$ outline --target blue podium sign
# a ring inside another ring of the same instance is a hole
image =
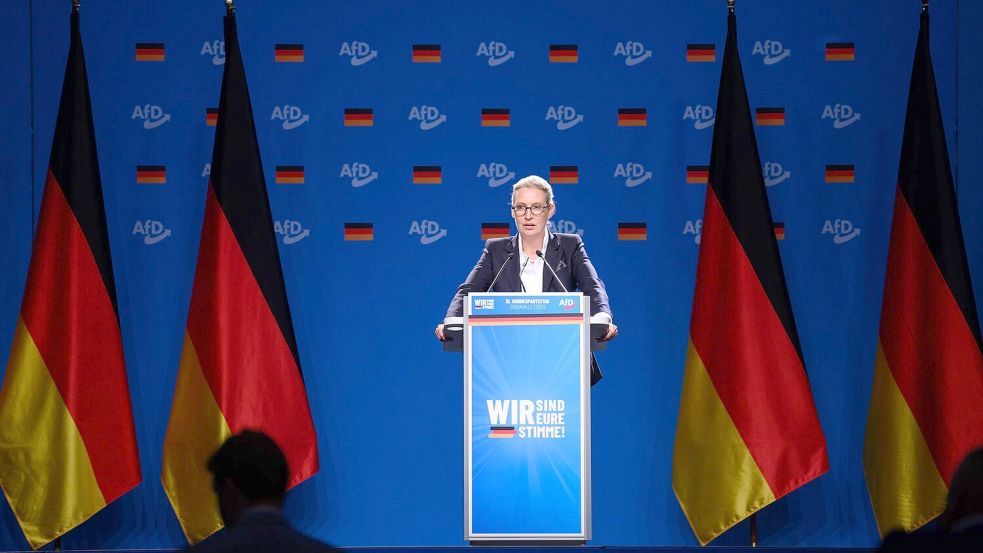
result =
[[[580,293],[545,293],[539,294],[481,293],[468,295],[464,331],[465,387],[465,503],[466,537],[469,541],[585,541],[590,539],[590,429],[588,299]]]

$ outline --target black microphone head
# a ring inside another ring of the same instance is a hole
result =
[[[544,257],[543,252],[540,250],[536,250],[536,255],[541,258]]]

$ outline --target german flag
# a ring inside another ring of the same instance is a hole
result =
[[[550,63],[578,63],[578,46],[574,44],[551,44],[549,47],[549,59]]]
[[[279,44],[275,44],[275,62],[300,63],[304,62],[304,48],[303,44],[277,43]]]
[[[214,126],[217,124],[218,116],[218,108],[206,108],[206,126]]]
[[[483,108],[481,111],[481,127],[510,127],[510,109],[506,108]]]
[[[775,222],[773,225],[773,229],[776,240],[781,241],[785,240],[785,226],[784,222]]]
[[[715,44],[687,44],[686,51],[686,62],[715,62],[716,58],[715,49]]]
[[[414,44],[412,47],[412,63],[441,63],[442,60],[441,45],[437,44]]]
[[[579,171],[578,166],[551,166],[549,173],[549,180],[551,184],[577,184],[579,181]]]
[[[374,125],[374,116],[372,108],[346,108],[344,111],[344,126],[349,127],[370,127]]]
[[[481,224],[481,240],[510,237],[510,223],[490,223],[486,222]]]
[[[825,59],[827,62],[838,61],[855,61],[855,42],[826,42]]]
[[[296,485],[318,472],[317,442],[307,398],[285,286],[236,27],[235,16],[230,12],[224,19],[226,57],[201,239],[172,407],[163,447],[162,484],[187,539],[194,544],[223,527],[212,489],[211,475],[203,469],[208,458],[230,435],[248,428],[263,431],[283,449],[289,469],[288,488]]]
[[[373,223],[345,223],[344,228],[344,241],[372,241],[374,238]]]
[[[138,165],[136,168],[136,182],[139,184],[166,184],[166,166],[162,165]]]
[[[618,126],[626,127],[631,126],[647,126],[647,108],[618,108]]]
[[[983,358],[979,320],[968,265],[929,45],[929,14],[923,10],[915,53],[901,151],[892,227],[890,237],[878,343],[863,454],[863,464],[875,518],[882,535],[896,529],[914,530],[943,512],[956,467],[971,450],[983,444]]]
[[[686,184],[707,184],[709,175],[709,166],[703,165],[688,165],[686,171]]]
[[[37,549],[79,525],[141,482],[141,476],[120,329],[114,279],[78,12],[72,9],[70,46],[51,152],[22,303],[0,394],[0,485],[30,547]]]
[[[647,224],[642,222],[618,222],[618,240],[641,241],[647,240]]]
[[[490,434],[487,436],[492,439],[502,439],[513,438],[516,432],[516,431],[514,426],[491,426],[490,429]]]
[[[706,544],[753,513],[828,471],[826,446],[812,396],[786,286],[766,190],[736,40],[736,17],[730,12],[718,98],[688,347],[673,454],[673,490],[701,546]],[[737,318],[754,324],[735,324]]]
[[[825,183],[855,183],[855,169],[853,164],[827,164],[825,167],[825,171],[824,175]]]
[[[135,60],[139,62],[160,62],[165,61],[165,43],[145,43],[139,42],[135,44]]]
[[[413,184],[442,184],[442,170],[441,166],[413,166]]]
[[[785,116],[785,108],[781,107],[764,107],[756,109],[755,121],[758,126],[784,126],[786,121]]]
[[[276,184],[304,184],[305,180],[305,171],[304,166],[286,165],[277,165],[275,168],[275,180]]]

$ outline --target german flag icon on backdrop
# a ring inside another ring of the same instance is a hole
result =
[[[755,123],[759,126],[784,126],[786,122],[785,112],[785,108],[781,107],[762,107],[756,109]]]
[[[289,470],[288,487],[293,487],[318,472],[317,440],[307,399],[279,255],[236,28],[235,17],[231,12],[224,18],[226,55],[210,175],[196,269],[170,419],[165,437],[161,481],[188,541],[198,542],[223,527],[213,494],[211,476],[203,468],[208,458],[229,435],[247,428],[259,429],[273,438],[285,453]]]
[[[442,184],[442,170],[441,166],[414,166],[412,180],[414,184]]]
[[[486,127],[510,127],[510,109],[506,108],[481,108],[481,126]]]
[[[852,42],[826,42],[825,59],[827,62],[836,61],[855,61],[855,44]]]
[[[549,173],[549,180],[551,184],[577,184],[579,181],[579,171],[578,166],[551,166]]]
[[[510,236],[510,223],[504,223],[486,222],[481,224],[481,238],[484,240],[495,238],[502,238]]]
[[[824,181],[827,183],[855,183],[855,168],[853,164],[828,164],[825,166],[824,177]]]
[[[165,43],[135,43],[135,60],[141,62],[160,62],[165,61]]]
[[[122,345],[113,272],[78,13],[74,8],[71,17],[71,40],[48,169],[21,308],[0,395],[0,484],[30,546],[36,549],[69,531],[141,482],[141,476]]]
[[[162,165],[138,165],[136,169],[136,182],[139,184],[166,184],[166,166]]]
[[[578,46],[574,44],[551,44],[549,47],[549,59],[550,63],[578,63]]]
[[[647,126],[647,108],[618,108],[618,126]]]
[[[618,240],[626,240],[630,241],[639,240],[643,241],[647,239],[647,224],[640,222],[622,222],[618,224]]]
[[[709,175],[709,166],[697,165],[688,165],[686,171],[686,180],[687,184],[707,184]]]
[[[374,113],[372,108],[346,108],[344,111],[344,126],[349,127],[370,127],[374,125]]]
[[[218,116],[218,108],[206,108],[206,126],[214,126],[217,124]]]
[[[374,238],[374,232],[373,223],[345,223],[344,228],[344,241],[372,241]]]
[[[785,228],[774,226],[766,192],[736,40],[736,19],[733,12],[728,15],[728,27],[721,72],[688,347],[674,447],[672,477],[674,492],[699,542],[704,545],[760,509],[828,471],[826,446],[806,373],[775,234]]]
[[[305,180],[305,171],[304,166],[284,165],[279,165],[275,167],[275,182],[278,184],[304,184]]]
[[[895,529],[914,530],[942,513],[957,464],[972,449],[983,444],[983,359],[979,319],[971,282],[929,46],[929,14],[923,10],[915,52],[901,150],[870,405],[863,451],[864,471],[875,518],[882,535]]]
[[[441,45],[437,44],[414,44],[412,47],[412,63],[440,63],[442,60]]]
[[[281,44],[275,44],[274,52],[275,62],[300,63],[304,61],[304,44]]]
[[[715,44],[687,44],[686,53],[686,62],[715,62],[716,59]]]

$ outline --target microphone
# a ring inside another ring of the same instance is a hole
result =
[[[565,293],[569,293],[569,292],[557,275],[550,264],[549,264],[541,250],[537,250],[536,253],[538,257],[542,258],[546,266],[550,271]]]
[[[522,274],[525,268],[528,264],[531,258],[527,257],[525,262],[520,268],[520,282],[519,280],[521,292],[525,293],[527,291],[526,290],[522,281]]]
[[[514,255],[514,254],[509,254],[502,266],[500,268],[498,272],[493,279],[486,292],[490,292],[494,285],[495,284],[505,268]]]

